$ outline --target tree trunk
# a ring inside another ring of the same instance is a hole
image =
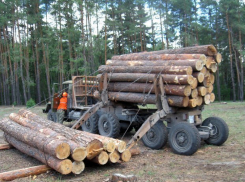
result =
[[[45,173],[49,170],[52,169],[46,165],[41,165],[39,166],[29,167],[27,168],[19,169],[11,171],[0,173],[0,181],[10,181],[21,178],[31,176],[38,175],[44,173]]]
[[[45,152],[39,151],[39,150],[24,143],[19,141],[13,137],[8,134],[5,133],[5,137],[8,142],[16,148],[22,152],[30,156],[35,158],[45,164],[62,174],[67,174],[71,173],[72,169],[72,163],[69,159],[61,160],[49,155],[44,153]]]
[[[132,67],[122,66],[111,66],[101,65],[99,68],[99,73],[107,72],[118,73],[155,73],[168,74],[187,75],[191,75],[192,73],[192,68],[188,66],[165,66],[167,67],[159,66],[147,66],[149,67],[143,66],[136,66]]]

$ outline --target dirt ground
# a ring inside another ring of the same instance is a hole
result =
[[[113,173],[119,173],[127,175],[132,174],[136,175],[139,182],[155,181],[153,182],[164,181],[236,181],[245,181],[245,175],[244,171],[245,165],[245,154],[244,150],[245,138],[245,102],[240,102],[235,103],[231,102],[226,103],[215,103],[205,107],[203,114],[203,118],[214,116],[218,116],[224,119],[227,123],[229,127],[230,133],[228,140],[220,147],[207,145],[203,141],[199,150],[193,156],[182,156],[174,154],[168,145],[161,150],[152,150],[146,147],[140,141],[138,146],[141,150],[141,154],[133,157],[128,163],[109,164],[102,166],[93,164],[85,163],[86,167],[84,172],[79,175],[70,174],[70,175],[63,176],[54,171],[49,171],[48,173],[15,180],[23,182],[30,181],[52,182],[61,181],[84,181],[97,182],[108,181]],[[14,149],[0,151],[0,172],[3,172],[41,164],[40,162]],[[6,117],[12,112],[16,112],[22,107],[0,107],[0,118]],[[41,112],[42,107],[37,107],[32,110],[34,112],[44,116]],[[0,129],[0,143],[4,143],[3,133]],[[123,140],[127,141],[130,139],[133,133],[129,133]]]

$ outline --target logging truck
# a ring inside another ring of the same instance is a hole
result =
[[[154,149],[161,149],[168,142],[173,151],[178,154],[187,155],[191,155],[197,151],[202,140],[211,145],[222,145],[227,139],[229,134],[229,130],[227,125],[223,119],[216,117],[202,118],[202,113],[204,105],[214,101],[214,94],[212,93],[214,80],[214,74],[222,57],[212,45],[187,48],[172,50],[167,54],[166,50],[147,53],[137,53],[119,56],[114,56],[111,60],[107,60],[106,65],[100,66],[98,77],[84,76],[74,76],[69,84],[68,89],[68,108],[65,120],[76,120],[72,128],[86,131],[114,138],[118,136],[121,131],[125,132],[134,129],[135,133],[127,145],[130,150],[141,138],[145,146]],[[59,101],[59,94],[56,93],[52,102],[44,110],[48,115],[48,119],[54,120],[56,111]]]

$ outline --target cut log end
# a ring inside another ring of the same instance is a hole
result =
[[[131,153],[127,148],[121,155],[121,160],[125,162],[128,162],[131,158]]]
[[[203,97],[202,96],[198,96],[196,100],[197,100],[197,106],[201,106],[203,103]]]
[[[79,161],[74,161],[72,164],[72,173],[76,174],[80,174],[84,171],[85,167],[85,165],[83,161],[77,162]]]
[[[217,54],[217,50],[213,45],[209,45],[207,51],[207,55],[212,56],[213,56]]]
[[[66,159],[62,161],[61,160],[60,165],[57,171],[60,172],[60,173],[65,175],[71,173],[72,171],[72,165],[73,165],[71,161],[72,160]]]
[[[107,141],[109,142],[105,142],[103,147],[104,149],[105,150],[109,152],[113,152],[114,151],[116,147],[113,141]]]
[[[202,61],[203,65],[207,64],[206,63],[207,57],[203,54],[202,54],[199,59]]]
[[[190,85],[191,87],[191,89],[195,89],[197,87],[198,83],[197,79],[195,77],[194,80],[192,84]]]
[[[203,66],[203,61],[202,60],[198,60],[196,63],[195,67],[197,71],[201,71],[204,65]]]
[[[70,153],[70,146],[66,143],[62,143],[59,145],[58,146],[55,150],[56,154],[56,157],[59,159],[67,159],[65,158],[69,157]]]
[[[207,92],[207,91],[206,87],[201,86],[197,88],[198,94],[200,96],[205,96]]]
[[[196,72],[194,73],[193,74],[193,75],[197,80],[199,83],[202,83],[204,79],[204,74],[201,72]]]
[[[196,99],[190,99],[188,103],[188,107],[193,108],[197,106],[197,102]]]
[[[197,98],[198,94],[198,92],[196,88],[194,89],[193,89],[191,94],[191,98]]]
[[[210,102],[214,102],[215,100],[215,95],[216,94],[212,93],[210,95]]]
[[[220,63],[222,60],[222,55],[219,53],[218,52],[215,56],[215,59],[217,63]]]
[[[115,150],[115,151],[109,154],[109,160],[111,163],[115,163],[119,161],[120,157],[119,153]]]
[[[210,104],[211,100],[210,99],[210,94],[208,94],[204,96],[204,102],[206,105]]]
[[[210,68],[213,73],[215,73],[216,72],[218,68],[217,63],[213,63]]]
[[[85,147],[79,147],[75,149],[74,149],[71,156],[72,156],[72,158],[76,161],[83,161],[85,159],[87,155],[87,151]]]
[[[108,152],[102,151],[99,155],[93,158],[92,161],[96,163],[101,165],[105,165],[108,161],[109,159],[109,155],[106,153]]]
[[[103,152],[103,146],[102,142],[96,139],[97,140],[93,140],[92,143],[91,141],[87,147],[87,159],[91,160],[93,158],[101,153],[102,150]]]
[[[118,152],[123,153],[126,149],[126,142],[122,141],[120,141],[117,145],[116,149],[117,149]]]

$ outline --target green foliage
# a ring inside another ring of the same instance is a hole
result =
[[[29,108],[30,108],[36,105],[35,101],[31,98],[31,99],[26,102],[26,107]]]

